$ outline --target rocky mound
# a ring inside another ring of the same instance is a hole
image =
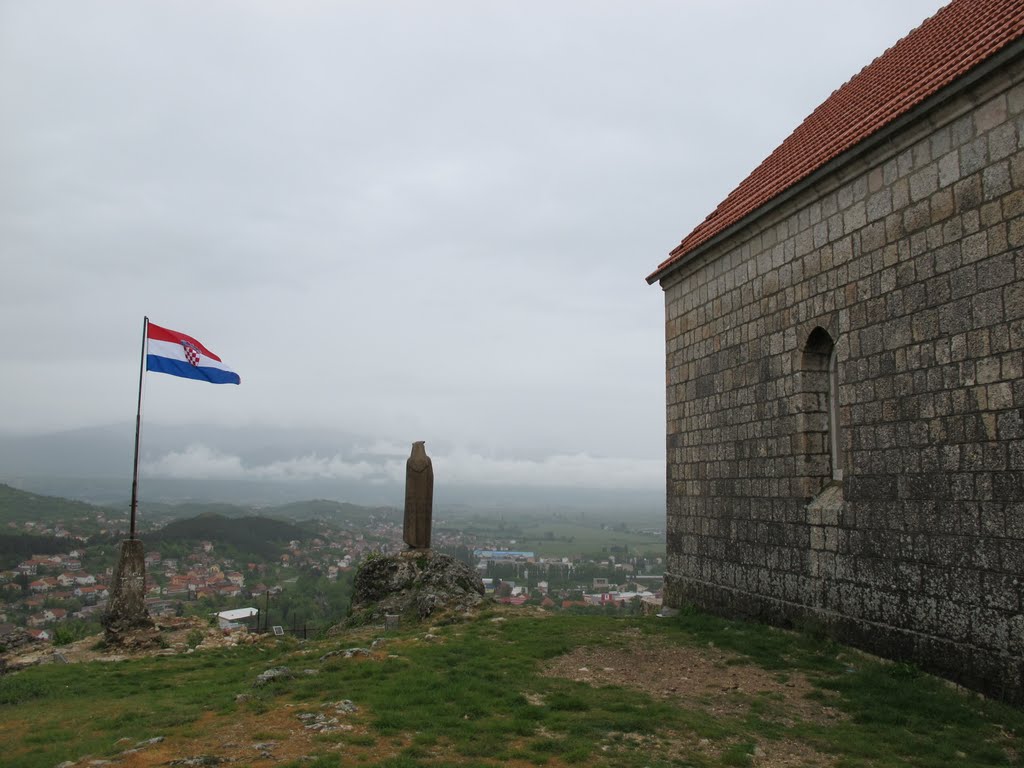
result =
[[[413,550],[395,556],[370,558],[361,565],[355,576],[351,615],[338,629],[384,621],[385,614],[400,615],[403,622],[414,622],[422,620],[440,611],[464,612],[478,606],[484,599],[484,586],[480,578],[471,568],[448,555],[434,552]]]
[[[8,624],[0,626],[0,653],[7,651],[13,651],[26,646],[31,646],[34,642],[32,637],[25,628]]]

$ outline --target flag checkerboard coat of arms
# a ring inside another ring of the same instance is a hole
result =
[[[186,340],[182,340],[181,343],[184,350],[187,361],[193,366],[198,366],[200,360],[201,354],[195,346]]]

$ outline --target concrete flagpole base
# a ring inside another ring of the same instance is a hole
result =
[[[101,622],[105,630],[105,640],[110,645],[144,647],[159,643],[159,633],[145,606],[145,565],[143,543],[136,539],[122,541],[120,553],[112,584],[107,612],[103,615]]]

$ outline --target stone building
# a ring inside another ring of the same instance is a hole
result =
[[[1007,0],[954,0],[832,94],[660,264],[647,281],[660,281],[666,305],[668,552],[665,604],[693,603],[719,612],[786,624],[826,626],[849,643],[917,664],[1000,698],[1024,703],[1024,81],[1024,4]]]

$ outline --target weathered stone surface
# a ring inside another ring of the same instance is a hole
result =
[[[0,652],[4,652],[13,651],[25,647],[30,646],[34,641],[25,628],[14,625],[8,625],[4,634],[0,635]],[[0,675],[3,671],[3,659],[0,659]]]
[[[136,539],[122,541],[120,554],[111,587],[111,593],[107,612],[102,616],[101,621],[105,631],[105,639],[108,644],[128,648],[143,648],[159,644],[159,633],[145,606],[145,567],[143,543]]]
[[[333,710],[335,717],[327,713],[301,713],[296,716],[303,723],[305,729],[322,733],[352,730],[354,726],[342,724],[338,717],[358,712],[360,708],[348,699],[322,705],[322,709]]]
[[[668,492],[666,606],[695,603],[711,610],[787,624],[827,626],[845,641],[917,664],[997,697],[1024,704],[1024,361],[1024,122],[1016,117],[1024,104],[1024,64],[1019,58],[969,86],[937,112],[923,114],[853,161],[718,242],[665,277]],[[808,345],[817,327],[829,334],[837,363],[837,421],[830,420],[830,386]],[[842,483],[825,490],[833,480],[832,434],[837,434]]]
[[[407,459],[403,539],[411,549],[429,549],[430,545],[432,520],[433,478],[432,462],[426,453],[424,441],[413,442],[410,458]]]
[[[369,658],[374,655],[370,649],[355,647],[347,649],[331,651],[319,657],[319,661],[323,662],[330,658],[339,657],[345,658],[364,657]]]
[[[399,614],[407,621],[420,621],[440,611],[467,611],[484,601],[484,588],[482,580],[472,569],[448,555],[430,551],[410,551],[397,556],[371,558],[361,565],[355,577],[351,616],[339,627],[360,625],[372,622],[383,622],[385,614]]]
[[[274,682],[292,679],[294,675],[288,667],[278,667],[266,670],[258,675],[254,682],[254,687],[261,687]]]

